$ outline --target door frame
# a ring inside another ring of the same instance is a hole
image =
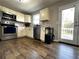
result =
[[[77,31],[78,33],[78,28],[75,26],[78,20],[78,10],[76,6],[76,4],[79,2],[75,2],[73,3],[72,3],[59,7],[59,17],[58,24],[59,22],[58,29],[58,35],[59,41],[71,44],[73,44],[77,45],[78,43],[78,37],[77,33],[78,35]],[[61,18],[61,14],[62,16],[61,11],[69,8],[73,8],[71,7],[75,7],[75,11],[74,22],[74,29],[73,40],[72,41],[70,40],[65,40],[61,39],[61,20],[62,22]]]
[[[77,34],[76,38],[77,36],[77,45],[79,45],[79,35],[78,37],[79,33],[79,0],[76,4],[77,13],[76,11],[77,15],[77,20],[78,21],[74,22],[78,24],[75,24],[76,29],[77,28],[76,32]]]

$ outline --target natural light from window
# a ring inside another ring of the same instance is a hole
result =
[[[63,10],[62,11],[62,19],[61,32],[61,39],[72,40],[73,40],[73,36],[74,26],[74,19],[75,7],[71,8]]]
[[[35,25],[39,25],[40,23],[40,14],[37,14],[33,16],[33,24]]]

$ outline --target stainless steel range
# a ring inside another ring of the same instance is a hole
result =
[[[13,15],[5,14],[4,12],[5,16],[1,13],[0,14],[2,14],[3,15],[1,19],[1,15],[0,17],[1,21],[0,28],[0,39],[3,40],[12,39],[17,37],[16,31],[16,27],[14,22],[10,20],[14,20],[13,19],[15,20],[15,18],[13,18]],[[6,15],[7,15],[7,16],[6,17]]]

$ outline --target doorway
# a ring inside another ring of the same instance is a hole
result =
[[[59,37],[61,42],[63,42],[71,44],[76,44],[77,46],[78,42],[78,37],[77,39],[78,36],[78,32],[77,34],[78,30],[77,26],[74,25],[77,25],[78,18],[77,20],[78,16],[78,14],[77,16],[78,12],[77,8],[78,10],[77,5],[72,4],[66,5],[60,8],[59,11],[59,16],[60,20],[59,18],[60,25],[58,26],[60,27],[59,30],[60,28]]]

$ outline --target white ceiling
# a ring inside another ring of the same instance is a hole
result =
[[[21,3],[16,0],[0,0],[0,5],[13,9],[18,11],[26,13],[26,12],[31,13],[36,11],[47,6],[57,2],[61,0],[30,0],[30,2],[28,3]]]

